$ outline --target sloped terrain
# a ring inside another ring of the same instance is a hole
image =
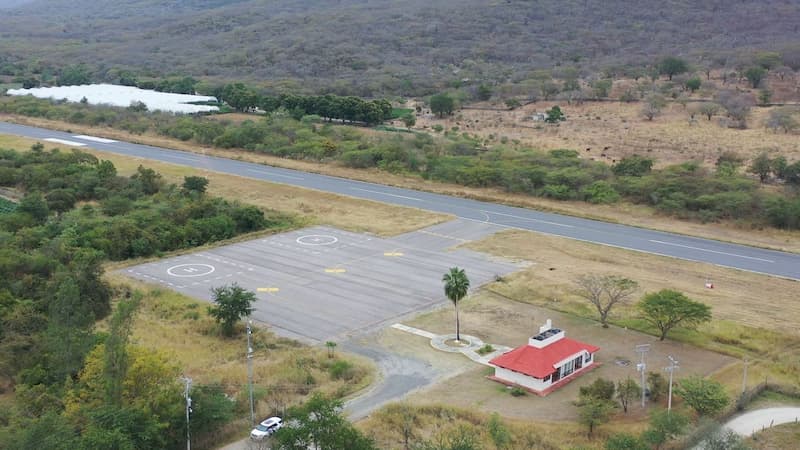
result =
[[[797,42],[800,4],[789,0],[741,1],[734,5],[720,0],[700,2],[646,0],[635,2],[612,0],[600,3],[580,0],[509,1],[451,0],[435,2],[416,0],[397,2],[386,0],[193,0],[187,1],[33,0],[0,16],[0,55],[15,60],[34,58],[60,66],[78,61],[105,68],[120,66],[160,74],[175,72],[203,77],[254,80],[311,80],[313,87],[326,86],[340,92],[373,95],[385,93],[419,94],[461,79],[504,81],[524,79],[532,69],[572,64],[589,70],[613,64],[645,64],[669,53],[722,64],[743,49],[778,49]],[[21,0],[3,0],[3,4],[16,4]]]

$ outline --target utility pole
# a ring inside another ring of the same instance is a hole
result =
[[[190,429],[190,417],[192,410],[192,401],[189,393],[192,380],[186,376],[182,378],[185,383],[185,389],[184,393],[185,401],[186,431],[186,438],[187,450],[191,450]]]
[[[248,373],[249,395],[251,424],[254,428],[255,424],[254,400],[253,381],[253,350],[251,341],[252,329],[252,321],[248,317],[246,330],[247,336],[247,353]]]
[[[670,361],[670,366],[664,369],[669,372],[669,382],[668,405],[668,414],[671,410],[672,397],[673,379],[673,374],[675,370],[679,369],[678,361],[671,356],[667,356]]]
[[[748,360],[745,356],[744,361],[743,377],[742,388],[742,394],[746,393],[747,387],[747,376]]]
[[[635,351],[640,355],[640,361],[637,365],[637,369],[641,374],[641,386],[642,390],[641,397],[641,404],[643,409],[645,407],[646,397],[646,356],[650,349],[650,344],[640,344],[635,347]]]

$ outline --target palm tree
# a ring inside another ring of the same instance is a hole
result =
[[[457,267],[453,267],[443,276],[442,280],[444,284],[445,295],[452,301],[455,307],[456,315],[456,323],[457,333],[456,342],[460,341],[460,328],[458,310],[458,304],[467,294],[470,282],[464,270]]]

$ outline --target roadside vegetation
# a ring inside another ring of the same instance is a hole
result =
[[[0,386],[3,406],[0,416],[0,443],[11,448],[178,448],[186,442],[182,375],[197,376],[191,393],[196,403],[192,420],[196,442],[206,447],[230,434],[227,424],[244,411],[244,374],[241,345],[226,336],[242,333],[235,321],[223,329],[195,302],[129,281],[123,282],[104,276],[105,261],[147,256],[212,242],[249,232],[282,230],[295,226],[295,217],[215,198],[205,193],[208,181],[201,177],[185,177],[181,186],[165,183],[157,172],[140,166],[128,177],[118,175],[113,164],[81,151],[47,151],[38,143],[29,151],[0,150],[2,186],[19,192],[21,199],[17,207],[0,215],[0,233],[3,243],[0,283]],[[261,332],[254,337],[259,369],[259,410],[281,410],[317,388],[339,397],[362,384],[370,371],[361,363],[326,357],[325,353]],[[337,364],[346,364],[346,368],[329,369]]]
[[[481,188],[500,188],[507,192],[565,201],[583,201],[595,204],[612,204],[623,202],[646,205],[663,214],[682,219],[705,222],[728,221],[787,229],[800,229],[800,162],[766,156],[767,162],[756,160],[748,167],[743,159],[729,152],[719,157],[714,168],[707,168],[694,161],[653,169],[653,158],[635,155],[622,159],[610,166],[602,162],[582,159],[577,151],[564,149],[545,152],[523,147],[497,145],[489,148],[467,133],[449,133],[441,138],[422,133],[406,134],[399,133],[379,140],[355,128],[344,128],[320,123],[320,116],[305,116],[297,121],[283,108],[262,118],[233,123],[202,117],[178,117],[165,114],[150,115],[124,109],[61,104],[27,97],[0,99],[0,112],[19,114],[85,124],[110,126],[130,131],[138,127],[139,132],[154,130],[165,136],[226,149],[237,148],[278,157],[331,163],[357,169],[374,168],[436,181]],[[761,189],[759,180],[782,182],[769,189]],[[748,171],[758,175],[755,179]]]

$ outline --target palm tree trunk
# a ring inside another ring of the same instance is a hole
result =
[[[458,306],[458,302],[456,302],[455,305],[456,315],[457,333],[457,337],[456,341],[459,342],[460,342],[460,326],[459,319]]]

